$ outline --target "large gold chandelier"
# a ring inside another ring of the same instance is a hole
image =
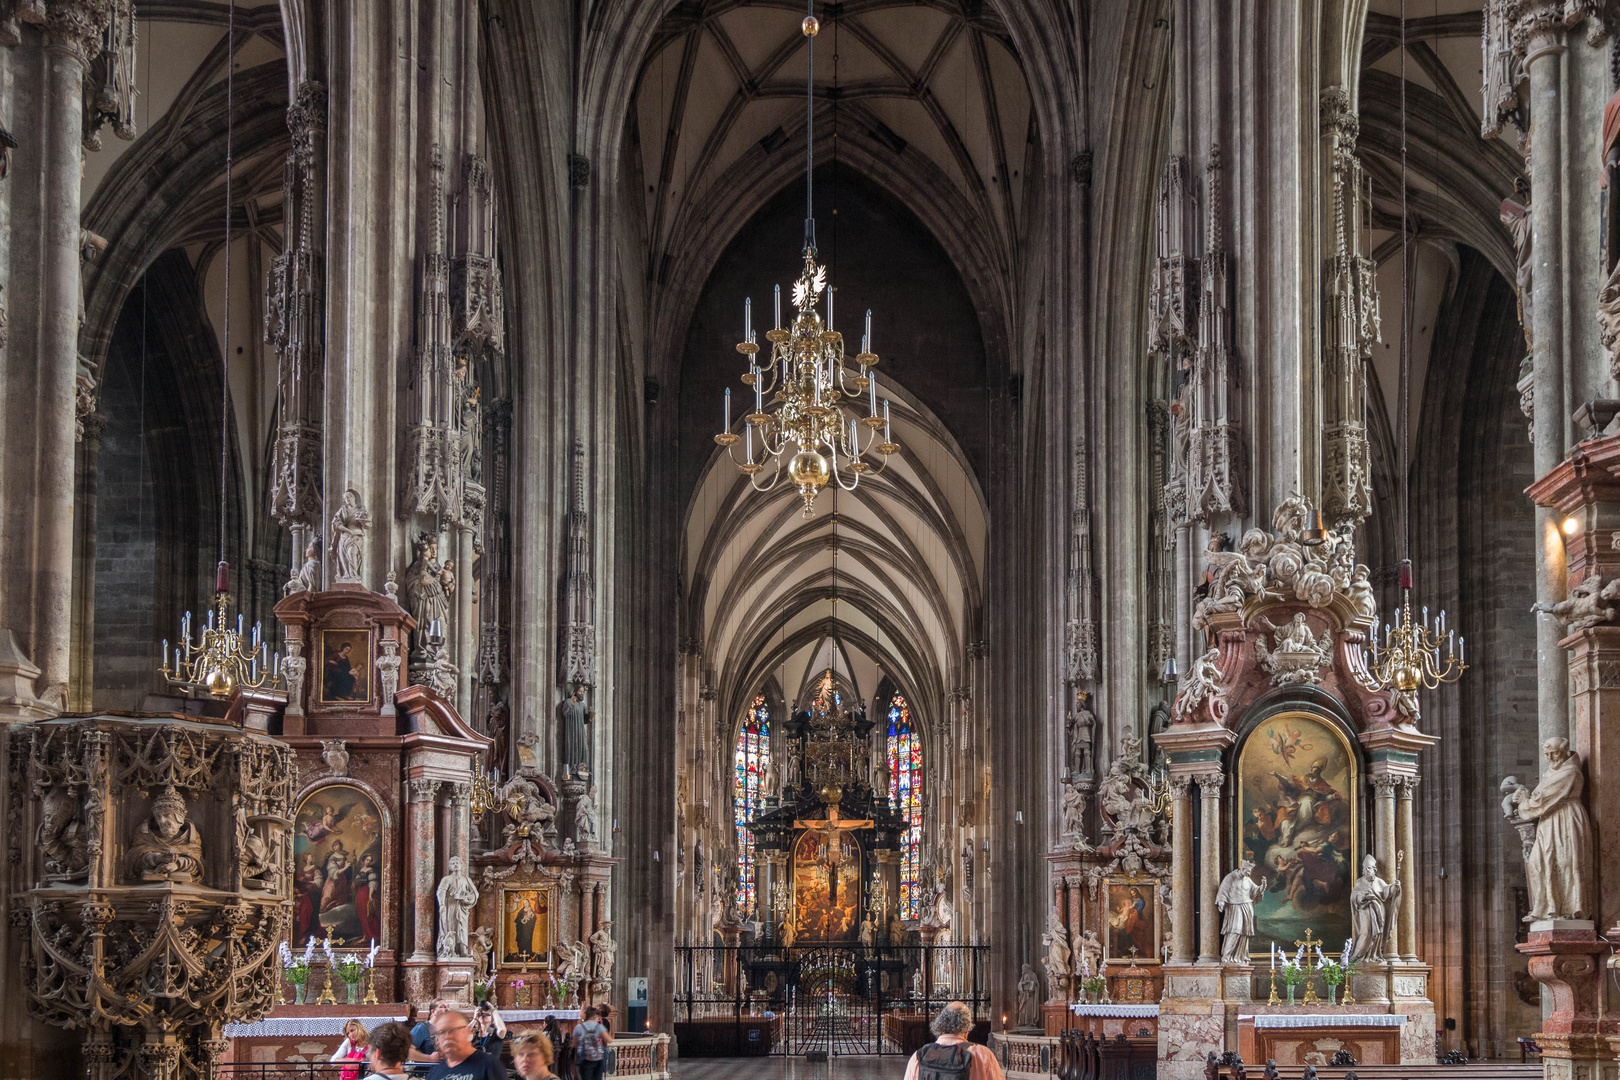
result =
[[[753,326],[751,298],[745,300],[745,335],[736,347],[749,361],[742,382],[754,390],[754,410],[746,415],[744,435],[732,431],[730,387],[725,390],[724,429],[714,438],[758,491],[772,490],[780,480],[785,458],[789,479],[804,502],[803,517],[813,517],[815,496],[831,481],[847,492],[855,489],[864,473],[881,471],[899,447],[892,439],[888,400],[883,401],[880,415],[875,373],[879,358],[871,350],[871,311],[867,310],[857,373],[847,365],[842,334],[833,328],[833,295],[825,267],[818,263],[811,198],[813,179],[813,45],[820,23],[811,13],[801,23],[807,42],[807,207],[803,270],[793,288],[792,301],[798,312],[788,327],[782,326],[780,285],[774,289],[774,327],[765,335],[773,347],[763,365]],[[864,395],[868,409],[866,417],[845,416],[845,401],[858,402]],[[773,471],[767,483],[758,480],[769,457]],[[734,448],[741,441],[745,447],[744,461],[736,462]],[[818,308],[825,292],[825,322]],[[878,456],[875,465],[867,456],[875,451]]]

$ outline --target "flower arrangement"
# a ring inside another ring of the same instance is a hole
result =
[[[302,956],[293,953],[288,942],[283,940],[280,945],[280,954],[286,979],[294,985],[301,988],[307,984],[314,955],[316,940],[312,935]]]
[[[1295,988],[1309,979],[1312,970],[1305,966],[1305,948],[1301,946],[1293,958],[1289,958],[1285,951],[1281,952],[1282,962],[1280,969],[1287,991],[1290,1005],[1295,995]]]
[[[1336,999],[1338,987],[1344,984],[1349,977],[1357,973],[1357,969],[1351,965],[1350,959],[1353,942],[1348,938],[1340,955],[1337,960],[1328,959],[1324,953],[1318,967],[1324,981],[1330,988],[1330,999]]]

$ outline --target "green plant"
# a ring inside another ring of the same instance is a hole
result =
[[[1100,993],[1106,987],[1106,981],[1102,976],[1098,975],[1082,980],[1081,986],[1087,993],[1095,995]]]

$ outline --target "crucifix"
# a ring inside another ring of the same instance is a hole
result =
[[[875,828],[875,820],[842,819],[839,815],[839,804],[833,803],[828,806],[826,819],[795,820],[794,827],[808,833],[821,835],[827,852],[829,893],[828,902],[830,908],[837,906],[838,899],[837,894],[839,877],[836,870],[841,860],[841,843],[839,837],[840,832]]]
[[[1310,957],[1310,950],[1315,947],[1319,961],[1323,956],[1321,949],[1323,942],[1318,939],[1313,939],[1312,929],[1308,927],[1303,940],[1295,940],[1295,945],[1304,949],[1304,957],[1305,965],[1309,965]],[[1320,1001],[1314,989],[1313,982],[1308,976],[1305,981],[1306,989],[1302,1004],[1314,1004]]]

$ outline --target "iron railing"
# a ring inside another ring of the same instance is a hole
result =
[[[681,1054],[800,1054],[820,1051],[833,1055],[909,1054],[926,1038],[927,1023],[947,1001],[962,1000],[986,1026],[990,1018],[989,947],[982,945],[908,946],[810,945],[792,947],[744,946],[677,946],[675,958],[675,1021],[685,1026]]]

